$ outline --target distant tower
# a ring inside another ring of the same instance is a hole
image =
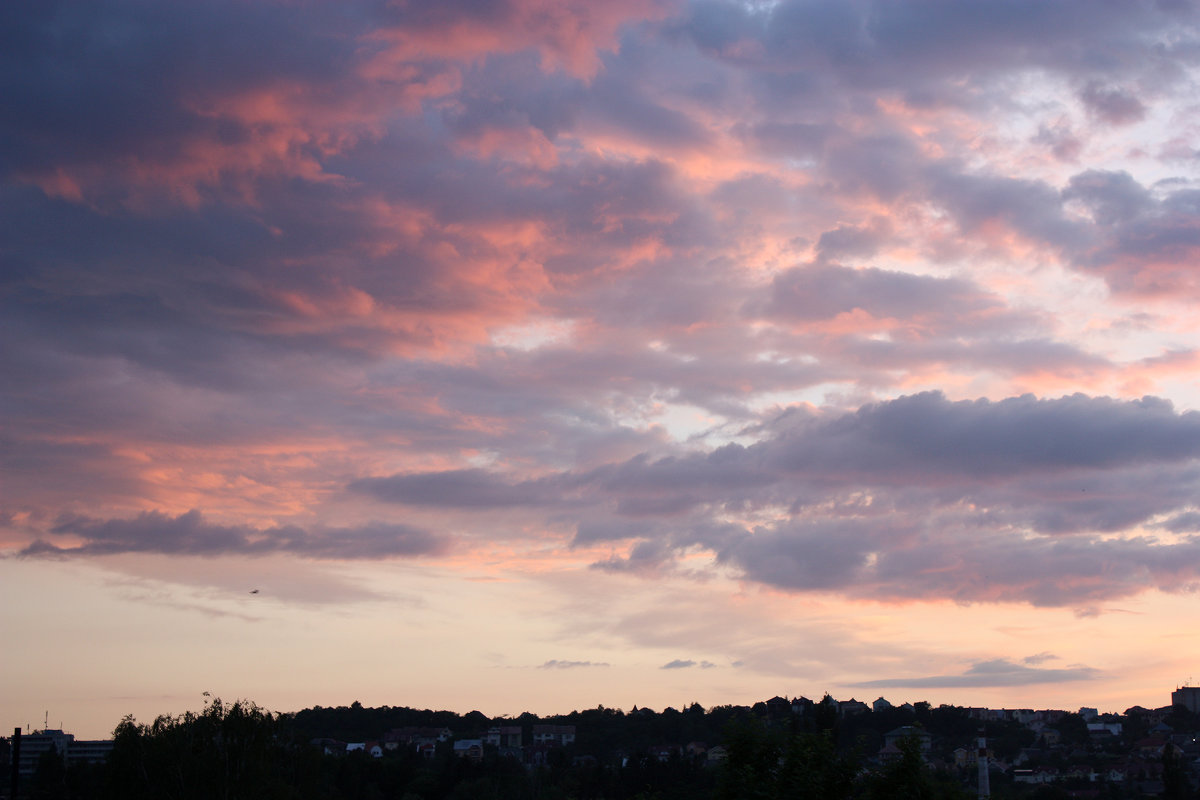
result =
[[[984,729],[980,729],[979,733],[978,742],[977,764],[978,768],[978,796],[979,800],[990,800],[990,786],[988,765],[987,748]]]

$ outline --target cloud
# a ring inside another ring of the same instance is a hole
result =
[[[1089,81],[1080,94],[1080,98],[1091,113],[1099,119],[1114,125],[1124,125],[1140,121],[1146,116],[1146,108],[1135,95],[1119,87],[1105,87],[1097,81]]]
[[[1200,416],[1154,398],[1127,401],[1074,395],[1055,399],[1021,396],[998,401],[950,401],[937,392],[866,405],[854,412],[822,414],[797,409],[778,417],[755,443],[652,459],[644,455],[585,471],[553,473],[525,482],[479,469],[358,480],[349,486],[381,501],[413,507],[477,512],[510,509],[576,523],[575,545],[630,541],[629,550],[592,564],[601,571],[653,575],[676,569],[682,553],[701,551],[748,580],[793,591],[828,591],[886,599],[935,599],[1079,606],[1157,588],[1175,592],[1200,583],[1200,545],[1194,537],[1165,543],[1140,534],[1137,528],[1163,515],[1185,512],[1197,502],[1192,486],[1200,469]],[[733,521],[769,509],[780,519],[750,525]]]
[[[55,538],[64,537],[71,542],[63,546],[40,538],[16,554],[22,557],[102,556],[129,553],[150,553],[212,557],[235,554],[258,556],[280,553],[315,559],[338,559],[349,560],[433,555],[445,552],[449,544],[447,539],[407,525],[375,523],[356,528],[327,528],[307,530],[294,526],[255,529],[247,526],[214,524],[205,520],[199,511],[193,510],[175,517],[159,512],[145,512],[132,519],[99,520],[83,517],[70,517],[59,521],[48,533]]]
[[[959,601],[1024,602],[1036,605],[1084,605],[1149,589],[1184,590],[1200,583],[1200,550],[1194,537],[1166,543],[1136,534],[1138,525],[1196,502],[1191,485],[1197,474],[1197,418],[1156,400],[1123,401],[1077,396],[1048,401],[1023,396],[998,403],[951,403],[936,395],[906,397],[843,416],[783,418],[775,436],[748,447],[734,445],[683,459],[635,460],[580,480],[580,486],[616,494],[647,493],[673,512],[651,524],[609,525],[605,530],[635,539],[627,557],[615,556],[594,565],[605,570],[653,574],[672,567],[678,554],[699,547],[751,580],[795,591],[833,591],[880,598],[951,598]],[[704,525],[705,515],[722,508],[746,511],[757,508],[786,509],[787,520],[748,527]]]
[[[1100,679],[1103,675],[1100,670],[1084,666],[1056,669],[1046,669],[1027,666],[1001,658],[975,663],[961,674],[873,680],[846,685],[853,688],[913,688],[928,689],[1013,687],[1052,683],[1062,683]]]
[[[607,667],[612,666],[607,662],[577,661],[552,659],[545,662],[538,669],[551,669],[555,670],[584,668],[601,667]]]
[[[323,6],[66,2],[0,8],[0,208],[5,257],[0,301],[5,541],[26,556],[291,556],[325,562],[462,553],[463,563],[504,546],[544,567],[559,558],[594,562],[588,578],[611,583],[725,577],[782,591],[891,601],[942,600],[1081,607],[1149,591],[1187,591],[1200,584],[1200,426],[1181,357],[1195,331],[1181,309],[1199,295],[1200,197],[1187,175],[1194,156],[1187,120],[1197,56],[1194,10],[1175,3],[1035,3],[976,8],[958,2],[586,3],[537,0]],[[549,660],[547,670],[591,663]]]
[[[409,504],[485,510],[517,506],[548,505],[555,503],[558,497],[551,482],[524,481],[515,483],[506,481],[503,477],[477,469],[429,473],[419,473],[381,478],[365,478],[352,482],[347,488],[371,495],[380,500]]]
[[[1051,660],[1057,660],[1059,657],[1047,652],[1043,652],[1026,657],[1022,659],[1022,663],[1034,666],[1036,666]]]
[[[663,670],[686,669],[696,667],[703,669],[711,669],[716,667],[717,665],[707,660],[699,661],[688,659],[674,659],[658,668]]]
[[[920,332],[973,329],[977,332],[1005,323],[999,319],[1009,315],[1000,299],[962,280],[927,277],[873,268],[854,269],[836,265],[815,265],[780,272],[773,280],[770,299],[764,313],[782,321],[804,321],[831,320],[840,315],[859,310],[879,319],[891,318],[899,321],[898,329],[908,327]],[[1007,324],[1014,328],[1027,321],[1012,315]]]

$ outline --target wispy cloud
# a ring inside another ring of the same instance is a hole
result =
[[[848,684],[854,688],[916,688],[925,689],[1011,687],[1050,683],[1061,683],[1093,680],[1103,677],[1102,671],[1090,667],[1082,666],[1054,669],[1037,668],[1007,659],[995,659],[977,662],[960,674],[881,679]]]
[[[62,519],[49,530],[52,535],[69,539],[75,542],[61,545],[42,540],[35,541],[16,554],[21,557],[103,556],[127,553],[149,553],[204,556],[237,555],[259,556],[282,553],[317,559],[359,559],[431,555],[445,552],[448,543],[446,539],[409,526],[378,523],[357,528],[334,528],[311,531],[294,526],[259,529],[210,523],[197,510],[174,517],[158,512],[145,512],[132,519],[100,520],[74,516]]]
[[[673,669],[686,669],[696,667],[703,669],[709,669],[714,668],[718,665],[708,661],[697,661],[689,659],[675,659],[661,666],[660,669],[670,670]]]
[[[608,667],[612,665],[607,662],[579,661],[551,659],[540,665],[539,669],[549,669],[556,670],[585,668]]]

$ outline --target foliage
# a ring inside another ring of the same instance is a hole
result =
[[[207,703],[202,712],[187,712],[178,716],[160,716],[150,725],[137,724],[131,716],[123,719],[114,732],[114,746],[109,758],[110,796],[126,798],[157,798],[237,800],[256,798],[285,798],[295,796],[289,787],[304,775],[304,759],[281,740],[280,718],[248,701],[239,701],[227,706],[219,698]]]
[[[953,748],[973,741],[979,723],[963,708],[926,704],[846,714],[829,695],[797,715],[777,702],[705,709],[698,704],[657,712],[644,708],[628,712],[602,706],[545,719],[526,713],[514,719],[403,708],[319,707],[288,715],[270,713],[249,702],[207,701],[202,711],[162,717],[147,725],[125,717],[114,731],[114,747],[106,765],[68,766],[55,755],[45,758],[23,795],[31,800],[190,799],[339,800],[346,798],[525,800],[840,800],[957,800],[973,796],[974,769],[944,775],[931,770],[924,760],[952,764]],[[543,752],[536,766],[488,748],[479,763],[456,757],[447,743],[429,759],[406,747],[388,751],[379,759],[361,751],[326,756],[309,742],[325,737],[348,741],[380,740],[393,727],[449,728],[460,738],[480,738],[491,725],[520,725],[527,733],[537,723],[576,725],[576,744]],[[1015,721],[988,721],[988,745],[1003,759],[1029,745],[1033,732]],[[995,800],[1063,797],[1074,785],[1029,786],[995,774],[991,793]],[[1178,751],[1168,747],[1162,761],[1163,797],[1196,798]],[[900,741],[898,757],[879,765],[865,757],[879,752],[891,731],[907,726],[924,729],[933,748],[925,754],[917,737]],[[1080,716],[1068,713],[1056,725],[1067,740],[1087,744],[1087,728]],[[681,747],[689,742],[725,746],[727,759],[718,765]],[[1130,796],[1131,786],[1105,785],[1113,798]],[[1192,718],[1181,711],[1174,718],[1185,726]],[[1093,747],[1090,754],[1102,762],[1108,757]]]
[[[910,736],[898,741],[897,746],[901,754],[899,758],[881,770],[869,780],[866,795],[867,800],[968,800],[971,796],[957,783],[934,775],[925,764],[919,739],[915,736]]]

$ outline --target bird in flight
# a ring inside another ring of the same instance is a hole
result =
[[[250,592],[250,594],[258,594],[260,590],[256,589],[252,589]]]

